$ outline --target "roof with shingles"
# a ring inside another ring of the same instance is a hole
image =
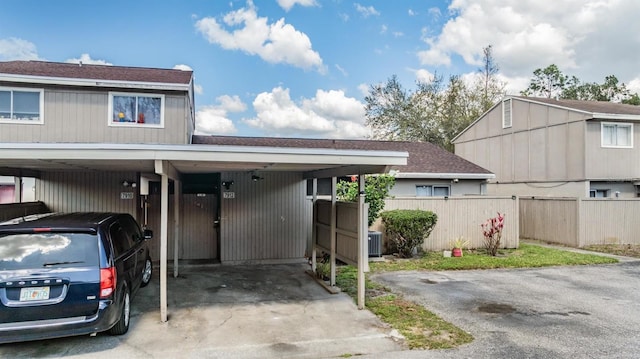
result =
[[[274,147],[289,147],[323,149],[379,151],[397,151],[408,152],[409,156],[406,166],[393,166],[402,173],[433,173],[486,174],[491,176],[491,172],[431,143],[426,142],[387,141],[365,140],[320,139],[285,138],[273,137],[208,136],[194,135],[192,139],[193,144],[221,145],[226,146],[251,146]]]
[[[140,82],[153,83],[178,84],[188,84],[191,82],[193,71],[188,71],[172,69],[166,69],[101,65],[69,63],[63,63],[39,61],[10,61],[6,62],[0,62],[0,74],[32,76],[56,78],[81,79],[112,81]]]
[[[627,115],[640,115],[640,106],[602,101],[592,101],[570,100],[533,97],[516,96],[512,96],[513,98],[531,102],[535,102],[557,106],[559,106],[592,113],[612,114]]]

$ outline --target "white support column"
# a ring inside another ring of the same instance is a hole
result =
[[[357,273],[357,305],[358,309],[364,309],[365,305],[365,262],[366,258],[363,254],[367,247],[367,226],[368,222],[366,217],[365,204],[365,179],[363,173],[358,176],[359,197],[358,198],[358,245],[357,252],[358,250]]]
[[[316,219],[317,221],[316,213],[317,191],[317,178],[314,178],[312,188],[313,201],[312,208],[312,242],[311,246],[312,250],[311,256],[312,260],[312,267],[311,269],[314,274],[316,273],[317,265],[317,252],[316,248],[317,238],[317,234]]]
[[[337,221],[337,178],[332,176],[331,189],[332,202],[331,207],[331,234],[330,241],[331,239],[330,248],[330,286],[336,286],[336,245],[337,237],[336,233]]]
[[[168,319],[167,310],[167,253],[168,229],[168,198],[169,194],[168,185],[169,178],[166,174],[162,174],[161,181],[161,215],[160,258],[160,303],[161,321],[165,323]]]
[[[179,269],[178,267],[179,263],[178,259],[179,255],[180,229],[180,216],[181,198],[182,184],[180,180],[175,180],[174,183],[174,270],[173,272],[174,278],[177,278],[179,274]]]
[[[22,177],[14,177],[14,202],[17,203],[22,203],[23,201],[23,184]]]

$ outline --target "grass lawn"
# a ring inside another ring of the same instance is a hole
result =
[[[421,258],[403,259],[395,259],[384,262],[370,262],[372,272],[411,270],[429,270],[433,271],[475,269],[520,268],[566,265],[579,265],[617,263],[616,259],[590,254],[583,254],[521,243],[520,248],[513,250],[501,250],[496,258],[488,256],[484,250],[465,250],[463,257],[444,258],[441,252],[427,252]],[[410,349],[441,349],[455,347],[472,341],[473,337],[459,328],[443,320],[422,306],[406,300],[400,295],[392,292],[383,286],[367,279],[366,286],[365,304],[367,308],[405,336]],[[355,299],[357,294],[356,269],[350,266],[338,267],[337,285]]]
[[[616,259],[589,254],[583,254],[543,247],[524,243],[520,243],[519,249],[500,250],[498,256],[494,257],[488,256],[484,250],[465,250],[463,257],[443,257],[442,252],[426,252],[421,258],[407,259],[396,259],[385,262],[375,262],[369,264],[373,272],[408,270],[431,270],[436,271],[449,270],[487,269],[504,268],[525,268],[564,265],[580,265],[595,264],[618,263]]]
[[[622,244],[605,244],[601,245],[595,245],[585,246],[583,249],[600,252],[618,255],[632,257],[640,258],[640,245]]]

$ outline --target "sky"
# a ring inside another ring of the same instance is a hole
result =
[[[490,45],[508,94],[517,94],[528,86],[534,70],[556,64],[563,73],[576,76],[583,81],[603,83],[605,76],[614,75],[635,93],[640,91],[640,0],[453,0],[447,1],[389,0],[236,0],[121,0],[99,1],[63,0],[2,0],[0,11],[0,61],[34,60],[193,70],[196,87],[196,132],[205,135],[266,136],[317,138],[365,138],[371,134],[365,123],[364,99],[372,85],[386,82],[394,74],[406,90],[415,90],[415,83],[439,75],[460,75],[470,81],[477,75],[484,47]]]

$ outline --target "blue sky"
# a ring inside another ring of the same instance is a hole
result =
[[[491,44],[508,92],[515,93],[525,88],[533,70],[555,63],[565,72],[586,81],[602,82],[605,76],[613,74],[635,91],[640,90],[640,26],[634,17],[640,13],[640,2],[628,0],[556,0],[553,7],[544,2],[529,0],[378,1],[306,0],[218,1],[69,1],[3,0],[0,15],[0,61],[27,59],[62,62],[73,61],[129,66],[193,69],[198,90],[196,97],[198,131],[203,134],[262,136],[361,138],[370,134],[364,122],[364,97],[369,85],[382,82],[395,73],[406,88],[413,89],[416,80],[427,78],[433,74],[460,74],[472,82],[484,46]]]

